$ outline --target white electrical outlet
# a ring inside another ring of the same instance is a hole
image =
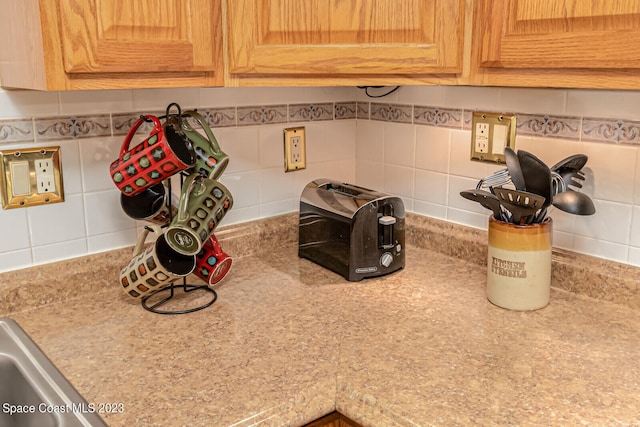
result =
[[[290,146],[291,162],[294,163],[298,163],[302,160],[301,140],[300,136],[295,136],[290,138]]]
[[[56,192],[56,186],[55,182],[53,162],[51,158],[46,158],[44,159],[39,159],[35,161],[36,182],[37,186],[37,190],[38,194],[40,194]]]
[[[297,127],[295,128],[290,128],[284,129],[284,139],[285,171],[286,172],[304,169],[306,168],[306,154],[305,131],[305,127]]]
[[[476,123],[475,144],[475,151],[479,153],[488,153],[489,131],[489,123]]]

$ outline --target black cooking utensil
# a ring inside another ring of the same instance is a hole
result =
[[[544,162],[534,155],[524,150],[518,150],[517,154],[519,159],[527,191],[544,197],[545,201],[542,207],[547,207],[552,203],[553,193],[551,172],[549,168]]]
[[[561,169],[570,169],[574,171],[578,171],[584,167],[588,160],[587,156],[583,154],[574,154],[560,161],[550,168],[551,171],[558,171]]]
[[[517,190],[526,191],[526,185],[518,157],[515,151],[509,147],[505,147],[504,152],[506,165],[512,182]]]
[[[478,202],[484,207],[489,210],[493,211],[494,218],[498,220],[502,220],[503,215],[502,214],[501,205],[497,197],[493,194],[489,192],[482,190],[477,189],[473,190],[461,191],[460,195],[466,199]]]
[[[542,208],[545,201],[543,196],[529,192],[509,189],[505,188],[493,188],[494,191],[497,198],[501,204],[503,206],[512,213],[512,222],[515,224],[520,224],[527,221],[527,217],[535,214],[538,210]]]
[[[566,212],[578,215],[593,215],[596,211],[595,206],[591,198],[587,195],[583,193],[574,191],[567,191],[556,194],[553,198],[553,205],[559,209]]]

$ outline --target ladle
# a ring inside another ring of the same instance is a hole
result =
[[[554,206],[561,210],[572,214],[581,215],[593,215],[596,211],[595,206],[591,198],[587,195],[583,193],[575,191],[567,191],[556,194],[553,198],[553,206]]]

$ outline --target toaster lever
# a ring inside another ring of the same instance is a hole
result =
[[[396,223],[396,218],[392,216],[383,216],[379,218],[379,224],[384,225],[392,225]]]
[[[393,225],[396,224],[396,218],[388,215],[380,216],[378,221],[380,226],[379,235],[379,247],[386,249],[392,248],[394,243],[393,238]]]

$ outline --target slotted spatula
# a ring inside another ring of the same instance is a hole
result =
[[[543,207],[545,201],[544,197],[530,192],[515,190],[504,188],[493,188],[495,194],[502,205],[504,207],[512,213],[512,222],[515,224],[521,224],[525,221],[527,217],[534,214]]]

